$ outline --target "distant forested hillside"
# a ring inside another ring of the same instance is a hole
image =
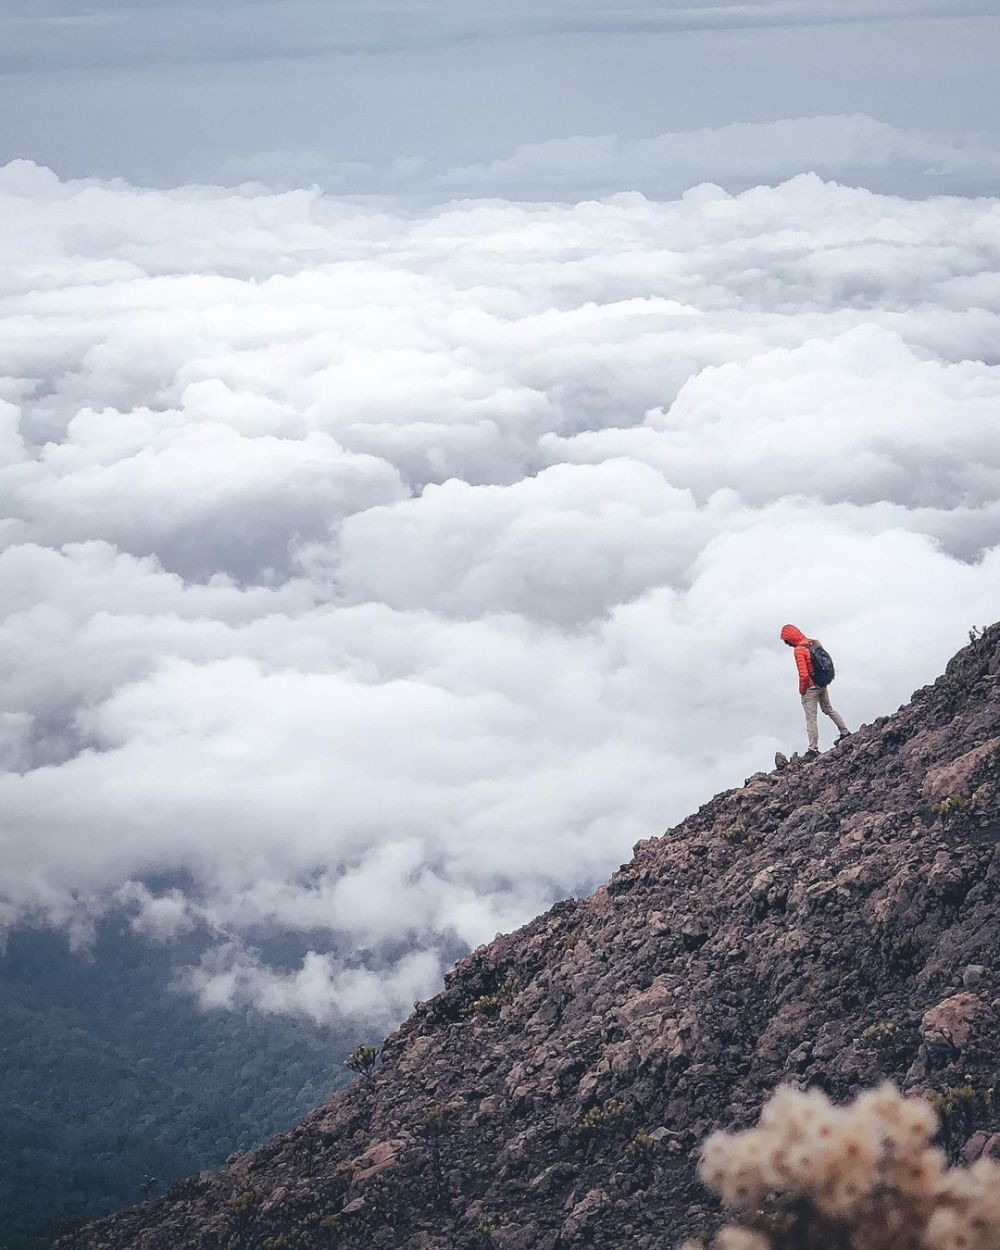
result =
[[[307,1022],[246,1011],[202,1013],[192,1000],[170,989],[178,957],[198,958],[198,938],[188,938],[189,951],[138,940],[123,924],[106,923],[88,952],[71,953],[63,935],[41,930],[15,930],[0,961],[0,1249],[43,1250],[59,1227],[139,1201],[145,1174],[158,1178],[157,1192],[177,1178],[214,1165],[296,1121],[346,1080],[343,1056],[354,1039]]]

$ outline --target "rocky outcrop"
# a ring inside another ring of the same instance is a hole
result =
[[[693,1174],[694,1149],[710,1129],[750,1124],[774,1085],[818,1086],[838,1099],[890,1075],[906,1089],[930,1094],[944,1121],[944,1143],[954,1157],[996,1152],[1000,1123],[992,1092],[1000,1055],[996,1024],[1000,1008],[1000,627],[993,627],[952,661],[944,675],[896,714],[864,728],[813,764],[794,759],[713,800],[666,835],[639,843],[631,860],[588,900],[566,902],[458,962],[438,997],[423,1004],[385,1044],[382,1065],[283,1135],[232,1162],[225,1171],[184,1181],[165,1196],[77,1234],[75,1250],[337,1247],[395,1250],[561,1250],[570,1246],[662,1248],[714,1224],[716,1208]]]

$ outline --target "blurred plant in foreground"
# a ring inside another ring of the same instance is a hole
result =
[[[934,1109],[924,1100],[905,1098],[889,1083],[838,1108],[819,1090],[801,1092],[785,1087],[777,1090],[763,1110],[757,1127],[738,1133],[716,1132],[705,1141],[699,1170],[702,1178],[737,1215],[737,1221],[722,1228],[712,1244],[715,1250],[1000,1250],[1000,1164],[985,1158],[968,1167],[948,1168],[944,1152],[931,1144],[939,1125]],[[688,1242],[681,1250],[704,1250],[699,1242]]]

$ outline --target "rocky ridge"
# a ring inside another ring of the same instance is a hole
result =
[[[750,1124],[774,1085],[818,1086],[840,1099],[885,1077],[932,1097],[943,1119],[943,1142],[952,1156],[1000,1155],[1000,1107],[994,1107],[1000,1013],[1000,624],[959,652],[942,676],[893,716],[879,719],[809,765],[797,759],[714,799],[662,837],[638,843],[633,858],[588,900],[562,902],[515,933],[499,937],[455,965],[440,995],[422,1005],[385,1044],[381,1064],[287,1132],[216,1173],[183,1180],[163,1197],[95,1225],[60,1243],[61,1250],[283,1250],[290,1247],[403,1250],[561,1250],[571,1246],[665,1248],[714,1225],[717,1208],[694,1176],[695,1147],[710,1129]]]

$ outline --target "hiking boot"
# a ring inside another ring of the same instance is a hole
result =
[[[841,732],[836,739],[836,743],[839,744],[847,738],[851,736],[852,731],[846,730]]]
[[[820,753],[817,748],[809,748],[804,753],[803,758],[807,760],[812,760],[817,758]]]

